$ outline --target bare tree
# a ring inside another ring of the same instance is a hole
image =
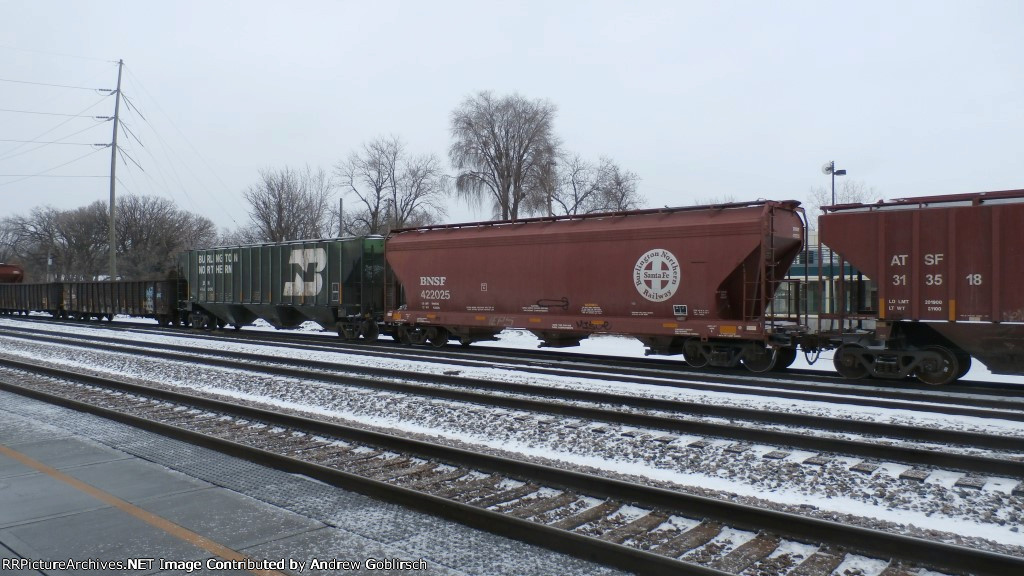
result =
[[[835,193],[835,204],[867,203],[878,199],[879,194],[874,187],[869,187],[862,181],[843,178],[837,185]],[[808,223],[811,229],[816,229],[818,217],[821,215],[821,207],[833,205],[831,187],[819,186],[811,189],[806,207]]]
[[[20,240],[16,232],[13,218],[9,217],[0,220],[0,263],[16,263],[19,261],[18,254],[19,254]]]
[[[396,184],[399,158],[403,151],[403,145],[397,137],[379,138],[363,145],[362,151],[352,152],[346,160],[335,167],[335,174],[340,180],[345,194],[352,194],[358,199],[360,206],[353,212],[345,226],[350,230],[371,234],[383,234],[386,230],[389,216],[388,203]]]
[[[594,212],[601,201],[599,175],[596,167],[581,158],[577,153],[571,156],[563,157],[556,170],[553,180],[553,185],[547,199],[549,206],[546,207],[551,214],[573,215]]]
[[[108,208],[106,202],[98,201],[85,207],[63,211],[50,207],[37,207],[27,216],[13,216],[3,220],[0,241],[13,247],[12,258],[25,267],[27,277],[33,281],[94,280],[105,278],[108,268]],[[173,270],[177,254],[183,250],[211,244],[216,237],[214,224],[205,218],[177,209],[171,200],[127,195],[118,198],[118,214],[116,239],[120,276],[125,279],[163,279]]]
[[[724,195],[699,198],[694,201],[694,206],[728,204],[738,202],[736,196],[732,194],[722,194]]]
[[[617,164],[608,158],[602,157],[598,168],[599,176],[599,193],[601,200],[601,211],[620,211],[633,210],[642,207],[645,202],[637,190],[639,176],[631,171],[621,169]]]
[[[47,259],[56,244],[57,230],[57,219],[59,211],[51,207],[35,207],[29,216],[13,216],[5,219],[4,226],[13,238],[12,242],[16,249],[16,257],[25,269],[27,279],[35,281],[42,281],[46,280],[47,264]]]
[[[107,233],[106,204],[98,200],[90,206],[68,211],[60,211],[51,207],[38,207],[33,209],[29,216],[16,216],[9,218],[5,222],[17,248],[17,258],[26,269],[26,276],[34,281],[59,280],[94,280],[106,269],[107,253]]]
[[[633,172],[622,170],[615,162],[603,156],[597,165],[584,160],[578,155],[564,155],[555,171],[553,182],[547,199],[549,206],[544,209],[553,214],[564,214],[569,215],[630,210],[638,208],[644,203],[637,190],[638,176]]]
[[[410,156],[399,138],[392,136],[388,138],[379,138],[364,145],[361,151],[351,153],[347,159],[335,166],[335,173],[341,182],[345,194],[355,195],[360,205],[347,219],[346,226],[348,230],[368,234],[384,234],[395,228],[433,223],[446,213],[443,200],[447,192],[447,177],[442,170],[440,160],[434,155]]]
[[[518,95],[496,98],[491,92],[485,91],[467,98],[451,115],[451,134],[455,140],[449,150],[449,159],[458,172],[456,179],[456,192],[470,201],[490,200],[496,217],[503,219],[517,219],[523,205],[538,205],[537,196],[545,194],[545,178],[550,175],[549,166],[554,160],[558,145],[551,129],[557,108],[549,102],[541,100],[528,100]]]
[[[331,218],[334,213],[331,197],[333,183],[322,169],[314,170],[307,166],[302,172],[287,168],[276,171],[264,170],[260,172],[261,182],[250,187],[243,195],[250,204],[250,219],[253,227],[243,229],[240,233],[248,236],[248,240],[254,242],[276,242],[308,238],[317,238],[329,236],[331,228]]]
[[[107,270],[109,248],[108,221],[108,205],[102,201],[96,201],[88,206],[58,213],[55,220],[55,241],[52,252],[54,260],[56,279],[75,280],[99,280]]]
[[[181,251],[212,244],[216,237],[216,228],[209,219],[179,210],[173,202],[163,198],[135,196],[129,195],[118,198],[117,238],[118,242],[119,273],[126,279],[145,279],[164,278],[175,268],[177,255]]]
[[[449,179],[442,168],[440,159],[433,154],[402,158],[400,170],[391,200],[391,228],[426,225],[435,223],[442,219],[447,213],[444,203],[449,187]]]

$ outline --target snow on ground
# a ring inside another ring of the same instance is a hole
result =
[[[645,347],[641,342],[633,338],[608,335],[598,335],[582,341],[580,346],[560,349],[560,351],[623,357],[645,357]],[[506,330],[498,336],[499,340],[495,342],[481,342],[473,346],[496,346],[500,347],[534,349],[539,347],[540,341],[535,335],[523,330]],[[978,361],[973,361],[971,370],[962,379],[990,382],[998,382],[1018,384],[1024,387],[1024,376],[999,375],[994,374]],[[814,369],[834,372],[831,351],[823,351],[813,365],[808,363],[803,354],[799,354],[791,369],[798,370]],[[685,362],[681,355],[658,357]]]
[[[346,422],[503,453],[516,453],[540,460],[680,486],[719,497],[766,501],[832,517],[857,516],[887,523],[982,538],[1008,546],[1024,547],[1024,499],[1011,494],[1014,479],[997,479],[981,491],[953,487],[957,475],[939,471],[919,485],[897,478],[906,466],[886,465],[870,476],[848,470],[857,459],[834,459],[820,468],[799,463],[809,454],[795,453],[779,462],[762,458],[764,451],[755,449],[737,455],[725,450],[732,442],[716,441],[701,450],[687,446],[695,437],[665,442],[654,441],[662,432],[437,400],[424,403],[420,397],[210,368],[47,344],[37,344],[0,334],[4,354],[129,377],[323,416]],[[404,365],[412,372],[456,370],[465,376],[498,378],[547,385],[554,383],[635,394],[640,392],[696,401],[747,404],[755,408],[774,403],[782,409],[837,410],[884,419],[937,420],[932,424],[953,427],[985,427],[989,433],[1024,434],[1022,423],[950,417],[932,417],[901,411],[753,397],[723,393],[699,393],[673,388],[526,374],[498,368],[480,368],[386,359],[330,352],[309,352],[213,341],[187,341],[171,335],[138,334],[131,339],[208,348],[235,349],[336,362],[393,367]],[[631,340],[596,338],[591,345],[628,353]],[[529,346],[531,335],[518,332],[503,335],[504,344]],[[61,331],[89,333],[94,329],[86,325],[60,325]],[[0,319],[0,327],[12,321]]]
[[[172,333],[147,333],[133,333],[130,338],[135,341],[162,344],[191,345],[203,349],[253,353],[285,358],[314,360],[345,365],[407,370],[412,374],[457,374],[465,378],[484,379],[545,387],[560,387],[675,400],[689,403],[729,406],[760,410],[770,409],[778,411],[811,415],[834,416],[840,411],[847,418],[867,421],[969,431],[997,435],[1024,436],[1024,423],[997,419],[966,417],[951,418],[943,414],[930,414],[907,410],[847,405],[817,401],[773,398],[770,384],[754,390],[747,387],[744,394],[731,393],[728,386],[723,384],[721,392],[689,389],[684,387],[582,379],[575,375],[565,376],[533,374],[495,364],[493,360],[481,360],[476,367],[446,364],[442,362],[406,360],[388,356],[386,351],[375,350],[375,356],[327,351],[307,351],[241,342],[230,342],[214,339],[184,340]],[[537,341],[531,334],[518,331],[508,331],[501,336],[512,343],[526,346]],[[72,333],[90,333],[93,328],[83,324],[66,324],[35,328]],[[640,344],[634,340],[620,337],[603,337],[595,339],[599,345],[606,346]],[[699,382],[699,375],[683,373],[665,382],[676,383]],[[765,396],[756,395],[757,390],[764,390]],[[717,421],[711,417],[701,421]],[[9,320],[0,320],[0,326]]]

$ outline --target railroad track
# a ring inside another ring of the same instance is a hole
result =
[[[216,367],[239,372],[249,371],[300,380],[311,379],[342,385],[523,411],[577,419],[580,423],[598,422],[658,431],[652,440],[665,443],[677,441],[679,436],[699,436],[687,442],[691,446],[702,449],[718,438],[737,442],[724,450],[738,454],[761,446],[766,458],[782,460],[794,450],[812,451],[804,462],[819,467],[837,455],[864,458],[850,467],[869,474],[885,462],[905,463],[916,467],[903,473],[905,478],[922,481],[936,469],[964,472],[964,485],[984,484],[986,476],[1024,479],[1024,438],[893,424],[697,403],[577,389],[554,388],[463,377],[449,374],[411,374],[408,370],[338,365],[334,363],[218,350],[196,350],[192,347],[108,339],[37,335],[31,337],[32,341],[79,345],[111,352]],[[991,418],[1005,417],[1004,411],[970,411]],[[855,439],[823,435],[821,431],[855,436]],[[966,448],[959,453],[950,449],[948,444]],[[1024,482],[1013,490],[1024,495]]]
[[[502,367],[524,373],[603,380],[743,395],[894,409],[905,409],[917,412],[925,410],[956,416],[996,417],[1024,422],[1024,389],[1012,388],[943,387],[938,389],[913,385],[897,387],[854,383],[838,378],[834,373],[827,377],[790,372],[767,375],[753,375],[732,371],[695,371],[646,367],[632,359],[587,358],[583,360],[571,355],[554,363],[541,362],[533,351],[499,349],[499,354],[482,347],[469,351],[457,349],[432,350],[386,345],[347,344],[334,338],[286,337],[272,333],[245,332],[213,334],[200,332],[178,332],[192,338],[264,344],[309,351],[319,350],[372,357],[382,357],[470,367]],[[128,324],[130,331],[139,330],[167,335],[166,329],[138,328],[139,324]],[[976,409],[1002,410],[1001,414],[994,413]],[[36,332],[12,327],[12,331]]]
[[[379,433],[257,408],[47,367],[20,365],[32,371],[14,376],[8,367],[0,388],[87,411],[413,507],[471,525],[642,574],[682,573],[703,575],[770,574],[797,576],[827,575],[856,555],[892,560],[882,573],[886,576],[909,575],[920,566],[955,574],[998,575],[1022,573],[1024,559],[985,551],[722,501]]]

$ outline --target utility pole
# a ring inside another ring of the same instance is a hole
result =
[[[123,58],[118,63],[118,77],[116,90],[115,109],[113,119],[113,135],[111,149],[110,188],[109,211],[109,234],[108,238],[109,250],[109,280],[113,281],[117,279],[116,260],[116,239],[115,216],[115,193],[117,142],[119,119],[119,105],[121,97],[121,80],[123,65]]]

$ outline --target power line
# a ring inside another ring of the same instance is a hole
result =
[[[142,84],[140,79],[134,76],[131,68],[126,67],[130,79],[135,81],[142,92],[152,100],[157,109],[171,125],[226,191],[228,188],[216,170],[210,165],[205,156],[202,155],[166,112],[160,106],[156,99],[152,97]],[[240,226],[234,217],[234,211],[228,209],[220,202],[219,198],[208,189],[203,181],[193,171],[189,170],[200,186],[207,189],[207,193],[235,225]],[[144,120],[167,150],[173,154],[173,150],[156,130],[155,126],[143,117]],[[188,200],[194,204],[187,187],[183,186],[172,163],[172,170]],[[188,169],[188,165],[180,160],[186,169]]]
[[[41,148],[42,146],[17,154],[11,154],[20,148],[24,147],[24,144],[20,144],[4,152],[0,152],[0,161],[4,160]],[[70,118],[58,124],[52,128],[36,136],[32,140],[37,140],[43,136],[70,122]],[[102,98],[84,109],[79,111],[78,116],[90,109],[102,102],[104,98],[109,97],[109,95]],[[65,137],[66,138],[93,127],[90,126],[80,131]]]
[[[110,146],[106,143],[101,144],[87,143],[79,143],[55,141],[24,140],[8,139],[0,139],[0,142],[29,143],[47,144],[64,145],[94,146]]]
[[[37,174],[0,174],[0,177],[15,177],[32,178],[36,177],[43,178],[109,178],[109,175],[59,175]],[[6,184],[0,184],[1,187]]]
[[[0,45],[0,49],[4,49],[16,51],[41,54],[55,56],[59,56],[94,61],[112,63],[116,63],[116,61],[72,54],[21,48],[12,46]]]
[[[107,92],[113,92],[114,90],[110,89],[90,87],[67,85],[18,80],[12,79],[0,78],[0,82],[4,82],[24,84],[43,86],[85,90]]]
[[[64,163],[34,174],[19,176],[11,176],[19,179],[4,183],[0,183],[0,187],[7,186],[24,180],[30,178],[39,177],[60,168],[92,155],[103,149],[99,148],[88,153]]]
[[[10,153],[5,156],[0,156],[0,161],[4,161],[9,159],[29,153],[43,148],[50,144],[45,144],[31,148],[15,154]],[[98,125],[89,126],[73,133],[67,135],[61,140],[72,137],[98,126]],[[109,147],[110,143],[105,143],[98,146]],[[16,150],[22,146],[20,145],[10,151]]]
[[[69,114],[49,112],[32,111],[22,110],[8,109],[0,108],[0,112],[21,113],[26,114],[49,115],[55,116],[74,117],[83,117],[92,118],[95,117],[90,115],[74,114]]]

